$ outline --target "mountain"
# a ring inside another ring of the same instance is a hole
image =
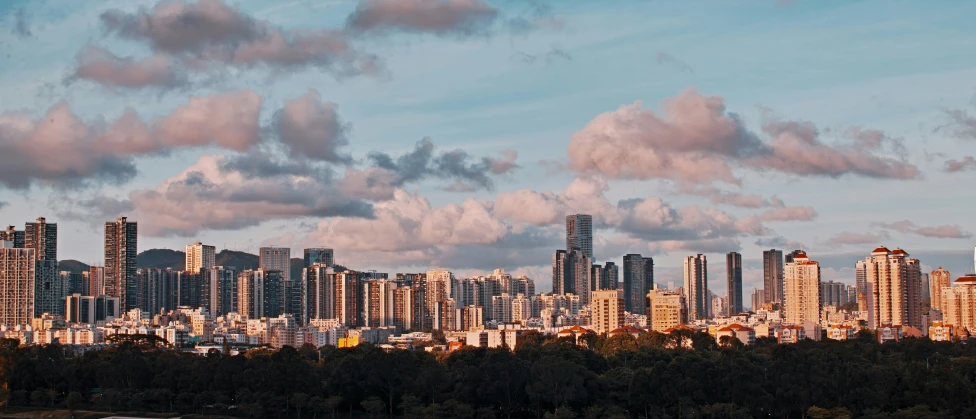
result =
[[[140,268],[161,268],[159,269],[171,268],[175,270],[185,270],[185,252],[168,249],[151,249],[137,254],[137,266]]]
[[[239,271],[247,269],[258,269],[259,259],[258,255],[238,251],[228,250],[222,250],[215,256],[215,264],[218,266],[226,266],[233,267]]]
[[[90,266],[79,261],[70,259],[68,260],[60,260],[58,266],[60,271],[67,271],[73,273],[79,273],[86,272],[90,270]]]

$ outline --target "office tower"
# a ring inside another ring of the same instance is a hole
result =
[[[930,287],[931,307],[944,312],[942,304],[942,290],[951,286],[950,281],[951,276],[950,272],[944,269],[940,266],[937,270],[933,270],[930,274]]]
[[[95,305],[95,321],[97,322],[120,317],[121,309],[120,299],[117,297],[113,297],[102,295],[94,297]]]
[[[624,308],[625,302],[623,293],[618,290],[602,290],[592,292],[591,314],[592,318],[591,324],[594,330],[599,334],[603,334],[624,326]]]
[[[843,283],[832,281],[825,282],[821,282],[821,300],[823,306],[842,306],[850,301],[848,294],[848,286]]]
[[[25,248],[25,231],[17,231],[14,226],[8,226],[4,231],[0,231],[0,241],[8,241],[12,243],[12,248]]]
[[[363,310],[365,315],[363,327],[377,327],[394,326],[394,305],[396,286],[394,281],[380,279],[364,281],[364,289]]]
[[[19,325],[28,325],[35,314],[35,270],[37,266],[36,261],[35,250],[27,248],[13,248],[13,243],[9,241],[0,241],[0,325],[11,327]]]
[[[106,295],[105,276],[105,267],[91,266],[88,272],[82,274],[83,275],[87,273],[89,286],[88,295],[93,296],[97,296]]]
[[[593,245],[592,222],[592,216],[583,214],[575,214],[566,216],[566,250],[568,252],[574,249],[579,249],[589,259],[593,260]]]
[[[791,252],[786,255],[784,259],[785,259],[786,264],[787,263],[793,262],[794,258],[798,255],[802,254],[806,254],[803,251],[798,249]]]
[[[138,303],[136,296],[136,277],[138,248],[137,243],[137,233],[138,227],[136,222],[129,222],[126,217],[119,217],[115,222],[105,222],[104,247],[104,292],[107,296],[119,298],[120,310],[127,311],[136,307]]]
[[[62,278],[61,280],[67,290],[67,295],[76,294],[80,294],[84,295],[87,291],[88,288],[86,283],[82,274],[78,273],[74,273],[67,271],[60,271],[59,274]]]
[[[256,270],[245,270],[240,273],[238,277],[238,303],[239,314],[249,319],[258,319],[265,316],[265,303],[266,298],[265,293],[266,288],[264,285],[266,272],[261,268]]]
[[[623,290],[624,306],[626,311],[633,313],[640,310],[644,306],[645,298],[649,290],[645,289],[646,281],[644,258],[639,254],[628,254],[623,257]]]
[[[558,250],[553,254],[552,265],[552,287],[553,293],[562,295],[567,293],[572,286],[566,282],[570,275],[567,271],[567,267],[568,255],[566,250]]]
[[[259,248],[259,267],[268,270],[274,270],[282,272],[283,280],[290,281],[290,248],[266,247]]]
[[[63,315],[65,307],[64,300],[67,295],[66,284],[62,281],[58,271],[58,264],[56,260],[37,260],[35,269],[34,316],[39,318],[43,313],[48,313],[54,315]],[[35,255],[38,254],[35,250]]]
[[[228,313],[238,311],[238,289],[237,272],[233,267],[215,266],[204,270],[201,273],[202,278],[200,302],[200,306],[205,308],[215,317],[222,316]]]
[[[334,283],[333,287],[335,295],[334,299],[335,307],[333,310],[335,317],[341,324],[347,327],[358,327],[362,325],[363,319],[362,292],[362,286],[361,273],[354,271],[339,272],[334,274]]]
[[[783,276],[784,260],[782,250],[771,249],[763,252],[764,291],[766,299],[764,302],[782,302],[783,296]]]
[[[868,262],[865,260],[858,260],[855,265],[855,283],[856,289],[857,294],[865,294],[868,292],[867,285],[867,266]],[[863,307],[859,310],[866,310]]]
[[[689,321],[703,319],[707,319],[710,306],[709,294],[707,283],[707,260],[706,256],[702,254],[697,254],[699,255],[686,257],[684,261],[684,291],[688,312]]]
[[[741,254],[737,252],[729,252],[726,255],[727,283],[728,315],[743,313],[742,278],[742,267]]]
[[[582,304],[589,304],[594,281],[591,277],[592,258],[588,257],[580,250],[575,249],[568,252],[568,258],[571,265],[571,269],[573,276],[573,289],[570,291],[579,296]]]
[[[180,307],[196,308],[200,307],[200,300],[202,284],[202,275],[189,273],[184,271],[178,271],[167,267],[166,274],[175,278],[175,282],[178,284],[177,291],[178,289],[177,306]]]
[[[954,286],[942,288],[943,323],[952,325],[959,330],[964,330],[971,331],[976,330],[976,275],[971,274],[955,279]]]
[[[663,332],[668,329],[687,323],[687,313],[685,299],[684,295],[680,293],[662,290],[652,290],[648,293],[647,300],[647,320],[648,326],[652,331]]]
[[[197,274],[204,270],[208,269],[215,266],[216,251],[214,246],[205,245],[199,242],[185,246],[185,269],[188,273]]]
[[[593,264],[591,268],[590,276],[593,281],[596,282],[595,286],[591,289],[596,290],[600,290],[605,289],[603,286],[605,275],[604,266],[599,264]]]
[[[654,263],[653,258],[649,257],[642,258],[643,266],[644,282],[644,286],[645,296],[648,291],[655,289],[654,274]],[[634,309],[638,311],[642,311],[642,305],[635,304]],[[641,303],[643,304],[643,298]]]
[[[47,223],[45,218],[40,217],[34,222],[28,222],[23,233],[24,237],[24,242],[23,247],[34,249],[37,256],[37,260],[57,261],[57,223]]]
[[[322,263],[315,263],[303,269],[303,294],[302,299],[304,316],[308,321],[322,319],[331,319],[335,318],[334,311],[336,307],[335,302],[335,274],[332,268]]]
[[[866,269],[868,317],[869,327],[875,328],[884,323],[922,328],[921,305],[921,268],[918,259],[908,258],[909,254],[901,249],[890,250],[884,247],[875,248],[866,260]]]
[[[335,265],[334,258],[334,251],[330,248],[307,248],[303,250],[304,256],[304,267],[309,267],[315,264],[323,264],[329,267],[333,267]]]
[[[785,314],[785,322],[790,324],[801,325],[807,322],[820,323],[822,306],[820,296],[820,268],[818,262],[810,260],[804,252],[792,254],[791,262],[786,262],[784,270],[784,296],[783,307]]]
[[[416,290],[410,286],[398,286],[395,291],[394,300],[394,325],[401,331],[409,330],[418,326],[416,322],[415,298]]]
[[[858,302],[858,298],[857,289],[855,285],[848,285],[846,289],[847,291],[847,301],[853,303],[857,304]]]
[[[600,279],[600,290],[614,290],[619,288],[619,270],[617,265],[613,262],[607,261],[602,271],[603,275]]]
[[[766,300],[765,290],[755,289],[752,295],[751,304],[752,302],[751,309],[753,311],[757,311],[760,307],[762,305],[766,303],[767,299]]]

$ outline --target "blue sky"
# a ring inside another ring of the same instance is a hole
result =
[[[445,265],[462,274],[475,274],[496,266],[534,277],[540,289],[549,289],[548,255],[560,246],[561,225],[550,218],[528,220],[526,214],[543,211],[527,200],[519,210],[504,212],[500,196],[522,190],[558,195],[562,214],[591,209],[580,203],[606,200],[596,253],[600,260],[618,260],[628,252],[654,255],[663,282],[676,281],[682,256],[701,252],[710,254],[713,290],[724,293],[721,251],[740,250],[746,260],[759,258],[758,240],[779,239],[783,247],[804,246],[815,260],[818,255],[865,254],[877,245],[899,246],[917,254],[953,254],[957,270],[971,269],[972,196],[962,186],[976,178],[975,164],[948,174],[945,163],[976,154],[976,139],[961,132],[967,120],[950,116],[950,110],[976,112],[976,59],[968,52],[976,42],[969,20],[976,6],[969,2],[865,1],[848,2],[778,1],[656,2],[648,1],[582,2],[469,1],[493,10],[494,21],[471,34],[456,26],[403,25],[402,15],[358,34],[342,34],[354,47],[382,60],[384,71],[376,76],[336,75],[317,66],[236,65],[212,62],[206,71],[188,70],[189,82],[177,87],[119,87],[73,75],[85,48],[93,45],[120,57],[147,58],[154,52],[148,42],[111,33],[99,17],[108,12],[151,15],[157,1],[48,1],[0,3],[0,113],[22,112],[36,120],[62,100],[87,124],[111,123],[131,107],[145,122],[164,119],[190,99],[249,89],[261,97],[258,136],[274,143],[276,111],[314,88],[322,102],[334,103],[348,143],[338,148],[355,162],[331,166],[333,185],[303,191],[321,196],[314,211],[296,207],[264,209],[270,197],[249,201],[250,208],[209,201],[182,215],[187,206],[166,207],[133,192],[155,190],[197,164],[202,156],[239,154],[213,143],[130,156],[138,174],[122,182],[86,181],[83,185],[37,180],[17,187],[0,181],[0,221],[18,226],[40,215],[60,224],[60,257],[92,262],[100,260],[100,223],[125,214],[141,223],[140,248],[178,248],[198,240],[224,248],[252,251],[264,244],[335,247],[338,260],[357,267],[391,271],[415,271]],[[669,175],[624,178],[580,168],[566,150],[572,141],[598,129],[590,123],[600,115],[640,101],[644,110],[667,114],[661,103],[689,89],[724,100],[725,111],[765,142],[774,140],[762,127],[771,118],[814,123],[823,144],[848,142],[851,129],[880,130],[902,148],[887,147],[870,153],[916,167],[918,176],[878,178],[847,170],[833,176],[757,168],[744,161],[728,160],[741,185],[718,182],[698,183],[730,193],[780,198],[786,207],[811,208],[816,214],[782,220],[753,220],[763,226],[745,229],[741,224],[775,206],[753,208],[716,204],[707,193],[689,194]],[[458,149],[468,153],[470,165],[513,149],[518,167],[488,173],[494,187],[471,188],[470,180],[439,172],[393,186],[401,196],[365,197],[340,186],[346,169],[367,170],[371,151],[402,156],[428,136],[437,153]],[[286,34],[344,28],[351,13],[383,2],[297,0],[278,3],[227,0],[218,4]],[[648,216],[624,211],[621,200],[659,198],[676,219],[650,229],[623,220]],[[337,195],[380,209],[375,218],[337,217],[330,210]],[[606,183],[601,195],[575,200],[565,198],[567,187],[583,178]],[[255,213],[251,222],[208,224],[201,212],[213,211],[215,217],[226,208]],[[824,271],[827,278],[852,281],[852,269],[839,264]],[[512,30],[507,23],[521,17],[538,26],[526,32]],[[95,207],[109,199],[124,201],[123,211]],[[756,269],[746,269],[746,289],[762,278]],[[159,214],[190,221],[175,230]],[[464,193],[443,190],[455,181],[467,182]],[[688,229],[715,229],[714,235],[689,234]],[[720,211],[703,217],[687,209]],[[296,179],[268,178],[262,186]],[[15,29],[21,18],[30,34]]]

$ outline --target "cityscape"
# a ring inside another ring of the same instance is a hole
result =
[[[976,44],[976,3],[778,0],[680,2],[543,0],[2,0],[0,18],[0,418],[105,419],[180,418],[409,419],[976,418],[976,237],[968,185],[976,181],[976,57],[962,53]]]

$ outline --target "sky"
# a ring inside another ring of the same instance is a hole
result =
[[[625,253],[653,256],[659,283],[680,285],[682,258],[699,253],[708,255],[711,291],[725,294],[724,253],[738,250],[744,256],[744,295],[761,286],[761,250],[801,248],[822,264],[823,279],[853,283],[853,263],[879,245],[904,248],[930,269],[944,265],[956,275],[973,271],[972,185],[976,178],[976,56],[968,53],[976,41],[970,22],[976,3],[949,1],[714,1],[372,0],[266,2],[258,0],[0,1],[0,224],[17,226],[41,216],[59,224],[59,258],[100,264],[103,223],[124,216],[139,223],[139,249],[180,248],[195,241],[255,253],[260,246],[333,247],[339,263],[359,269],[409,273],[444,266],[463,278],[500,268],[535,279],[539,291],[551,290],[551,254],[564,245],[564,215],[584,212],[594,216],[596,261],[620,261]]]

